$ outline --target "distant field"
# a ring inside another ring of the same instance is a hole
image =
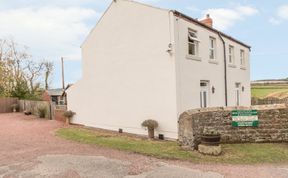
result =
[[[277,94],[275,95],[279,94],[283,95],[287,94],[288,97],[288,85],[270,85],[262,86],[258,85],[256,86],[252,86],[251,89],[252,93],[252,97],[264,98],[265,97],[271,94]]]

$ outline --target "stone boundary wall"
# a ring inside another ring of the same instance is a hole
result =
[[[58,121],[65,122],[66,120],[66,119],[63,114],[65,114],[63,113],[67,110],[61,109],[55,109],[55,112],[54,119]]]
[[[272,97],[260,98],[252,97],[251,100],[251,104],[254,105],[264,105],[279,104],[283,104],[288,103],[288,97],[282,98]]]
[[[266,105],[246,107],[233,107],[225,108],[221,107],[217,108],[197,109],[187,111],[182,114],[179,119],[179,130],[178,134],[179,140],[180,145],[184,147],[190,147],[196,150],[201,140],[201,136],[203,132],[204,128],[213,129],[217,130],[221,135],[221,143],[239,143],[250,142],[254,143],[265,142],[284,142],[288,141],[288,107],[284,104],[278,104],[276,105]],[[236,109],[239,110],[249,110],[254,109],[258,110],[259,127],[232,127],[232,118],[231,111]]]

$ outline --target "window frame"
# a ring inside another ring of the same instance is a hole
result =
[[[244,67],[246,63],[246,62],[245,59],[246,61],[245,56],[245,50],[241,49],[240,52],[240,66]]]
[[[235,47],[231,45],[229,45],[228,50],[228,63],[234,65],[235,63]],[[230,50],[231,48],[231,52]],[[231,62],[230,60],[231,58]]]
[[[188,51],[188,56],[199,57],[199,44],[200,42],[198,38],[197,32],[196,30],[188,29],[188,49],[187,53]],[[190,45],[193,45],[194,47],[194,53],[196,54],[193,54],[193,50],[191,48],[192,53],[190,53]],[[192,34],[194,35],[191,35]]]
[[[211,36],[209,38],[209,60],[216,60],[217,58],[217,47],[216,49],[217,45],[216,38]],[[213,58],[211,58],[211,53],[213,50]]]

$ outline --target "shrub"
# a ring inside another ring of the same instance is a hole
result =
[[[66,125],[69,125],[70,123],[71,118],[76,114],[76,113],[70,110],[69,111],[65,111],[63,114],[63,115],[66,119]]]
[[[42,105],[43,106],[40,106],[37,108],[38,114],[40,118],[45,118],[47,113],[47,107]]]
[[[145,120],[142,124],[142,126],[147,128],[148,130],[148,137],[152,139],[154,138],[154,131],[158,126],[158,122],[154,120],[148,119],[150,120]]]
[[[69,111],[65,111],[63,114],[64,117],[69,118],[69,119],[73,117],[76,113],[70,110]]]

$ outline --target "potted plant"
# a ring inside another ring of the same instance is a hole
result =
[[[29,110],[25,110],[24,113],[26,115],[31,115],[33,113]]]
[[[153,139],[154,139],[154,131],[158,126],[158,122],[154,120],[145,120],[142,124],[142,126],[147,128],[148,130],[148,138]]]
[[[14,113],[17,112],[18,108],[19,110],[19,105],[17,104],[12,104],[11,106],[12,110]]]
[[[202,134],[201,139],[201,144],[211,146],[219,146],[221,137],[220,133],[214,129],[207,129],[205,128]]]
[[[43,106],[39,106],[37,109],[39,117],[40,118],[45,118],[47,113],[47,107],[42,105]]]
[[[76,113],[70,110],[69,111],[65,111],[63,114],[63,115],[66,119],[65,123],[66,121],[66,125],[69,125],[70,123],[71,118],[76,114]]]

